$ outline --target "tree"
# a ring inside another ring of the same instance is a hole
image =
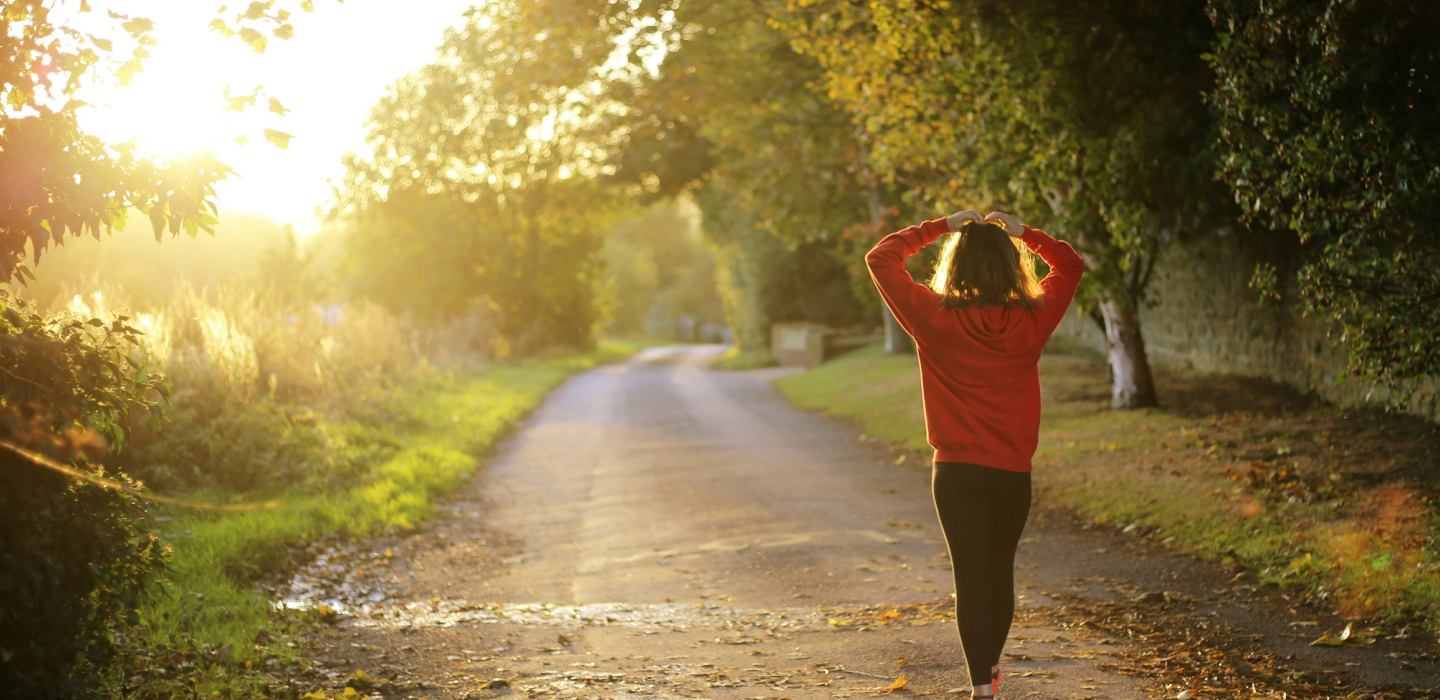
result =
[[[5,290],[0,290],[0,483],[0,671],[0,688],[21,697],[62,697],[86,688],[113,648],[112,627],[132,618],[138,597],[163,564],[164,548],[139,525],[145,511],[130,494],[96,485],[95,481],[139,487],[101,464],[105,450],[120,450],[131,430],[129,421],[159,411],[164,387],[135,351],[140,333],[122,318],[111,321],[47,319]],[[24,261],[83,234],[98,237],[123,223],[132,208],[149,218],[156,235],[211,231],[215,221],[214,185],[231,171],[209,154],[173,162],[156,162],[127,144],[109,144],[80,130],[75,113],[86,106],[75,98],[82,83],[90,79],[127,81],[141,69],[153,40],[151,20],[107,11],[95,30],[83,31],[56,18],[93,12],[87,0],[10,0],[0,7],[0,180],[0,282],[33,278]],[[267,36],[289,38],[288,11],[257,1],[228,21],[222,16],[211,26],[263,51]],[[44,469],[26,451],[73,464],[85,481]]]
[[[14,0],[0,12],[0,92],[0,276],[7,282],[28,274],[23,265],[27,244],[36,260],[52,245],[62,245],[67,237],[89,234],[97,237],[122,225],[133,208],[149,218],[156,235],[211,232],[216,221],[215,183],[232,173],[210,153],[162,163],[137,152],[132,144],[108,144],[80,130],[75,113],[88,105],[74,98],[85,80],[111,78],[125,85],[140,71],[154,41],[152,20],[107,10],[108,26],[93,33],[54,20],[59,14],[96,14],[87,0]],[[229,20],[223,6],[210,28],[263,52],[269,35],[287,40],[294,32],[288,21],[290,12],[269,2],[255,2]],[[240,110],[255,104],[258,94],[229,96],[231,105]],[[290,135],[266,129],[267,138],[283,143]],[[309,12],[313,0],[304,0],[299,4]],[[272,110],[285,111],[272,99]],[[119,58],[128,47],[129,59]]]
[[[537,54],[564,68],[586,62],[616,110],[608,183],[644,202],[691,192],[703,211],[705,236],[715,245],[727,318],[740,344],[749,351],[767,348],[769,322],[803,317],[845,326],[862,320],[879,308],[867,278],[857,276],[860,249],[872,242],[888,191],[876,184],[856,143],[857,130],[846,115],[812,86],[820,74],[814,61],[796,53],[771,23],[779,6],[734,1],[696,4],[674,2],[606,3],[589,0],[548,0],[530,3],[510,26],[514,35],[546,38]]]
[[[624,153],[659,154],[627,159],[618,174],[662,180],[644,169],[648,163],[672,173],[697,150],[703,150],[706,169],[693,172],[689,182],[670,177],[672,189],[695,188],[704,217],[706,235],[717,247],[728,318],[740,346],[747,350],[768,350],[770,323],[803,319],[843,327],[878,318],[879,301],[859,260],[891,218],[891,193],[870,171],[854,124],[840,107],[814,88],[822,73],[814,60],[797,53],[773,23],[780,6],[741,2],[718,2],[693,5],[683,3],[654,17],[655,32],[675,38],[652,76],[638,82],[624,102],[637,122],[683,125],[686,147],[669,147],[673,134],[632,129]]]
[[[350,158],[337,214],[350,218],[354,230],[347,245],[359,289],[385,305],[430,316],[450,316],[478,304],[496,319],[502,351],[526,352],[551,345],[588,346],[604,316],[597,303],[602,277],[597,255],[604,231],[626,207],[603,185],[612,134],[610,105],[585,67],[556,60],[555,39],[517,30],[521,4],[499,2],[471,11],[465,26],[447,33],[437,61],[404,78],[373,108],[367,154]]]
[[[864,126],[870,165],[912,195],[917,208],[944,212],[962,205],[1015,208],[1026,219],[1076,243],[1090,269],[1080,300],[1103,322],[1114,379],[1112,404],[1119,408],[1153,405],[1156,400],[1138,315],[1160,246],[1170,239],[1211,228],[1224,211],[1212,180],[1208,117],[1199,96],[1212,80],[1200,55],[1209,44],[1210,30],[1199,2],[1160,4],[1110,0],[1010,3],[986,0],[932,3],[795,1],[785,25],[797,48],[825,66],[824,87]]]
[[[866,165],[853,123],[840,107],[814,89],[821,70],[813,60],[794,51],[786,37],[771,24],[775,16],[752,3],[730,2],[678,8],[674,26],[689,39],[674,47],[648,90],[667,97],[670,105],[639,104],[640,112],[673,113],[665,108],[675,104],[708,145],[714,165],[701,184],[707,234],[727,255],[731,283],[745,283],[731,292],[731,318],[750,318],[750,324],[734,324],[742,346],[768,348],[770,322],[804,320],[846,327],[878,316],[878,300],[862,267],[854,263],[878,236],[882,214],[875,203],[890,193],[879,187]],[[735,309],[736,303],[748,303],[750,311]]]
[[[1440,37],[1440,6],[1416,0],[1367,4],[1350,0],[1296,0],[1271,4],[1212,0],[1208,9],[1219,33],[1211,60],[1219,78],[1209,100],[1219,119],[1218,151],[1224,178],[1249,223],[1290,231],[1310,250],[1296,271],[1295,284],[1307,312],[1338,327],[1349,353],[1349,372],[1386,384],[1402,400],[1420,380],[1440,376],[1440,275],[1433,264],[1440,245]],[[1256,270],[1255,285],[1268,295],[1277,296],[1281,284],[1275,266],[1265,265]]]
[[[89,233],[96,236],[122,224],[131,207],[150,217],[157,232],[210,230],[214,222],[213,184],[230,173],[210,155],[175,163],[157,163],[140,156],[130,146],[106,144],[80,131],[75,112],[86,105],[70,98],[102,61],[113,54],[115,37],[96,36],[52,23],[51,16],[59,3],[51,0],[25,0],[7,4],[0,16],[0,34],[8,38],[0,46],[0,90],[4,97],[4,109],[0,111],[0,274],[8,281],[27,273],[21,266],[28,242],[37,258],[52,244],[61,245],[66,237]],[[116,33],[133,44],[132,58],[114,70],[121,81],[128,81],[148,54],[153,23],[146,19],[115,15]]]
[[[605,303],[610,310],[610,324],[606,332],[624,337],[645,335],[673,337],[679,319],[687,317],[703,324],[721,325],[726,321],[718,294],[713,250],[705,241],[700,230],[700,215],[695,203],[683,198],[675,202],[655,206],[643,215],[618,223],[606,238],[602,252],[606,273]]]

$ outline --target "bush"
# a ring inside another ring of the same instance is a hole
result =
[[[7,451],[0,451],[0,662],[0,686],[14,697],[39,698],[66,697],[90,685],[91,669],[102,665],[113,652],[112,624],[133,619],[137,600],[167,554],[154,536],[143,530],[144,510],[134,497],[65,477]]]
[[[357,475],[363,460],[356,460],[347,438],[309,408],[266,399],[250,403],[233,402],[215,407],[178,402],[168,423],[155,433],[135,441],[116,461],[129,472],[143,477],[147,485],[162,491],[201,489],[226,493],[273,492],[299,486],[315,491]]]
[[[121,316],[110,320],[46,319],[0,289],[0,435],[9,445],[0,450],[0,688],[25,698],[63,697],[85,687],[113,650],[112,625],[133,615],[136,599],[162,563],[166,552],[142,526],[143,508],[129,495],[47,470],[13,451],[16,445],[74,465],[95,479],[110,476],[98,464],[107,443],[120,446],[130,431],[130,416],[151,410],[163,387],[134,355],[140,333]]]

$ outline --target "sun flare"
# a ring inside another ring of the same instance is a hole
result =
[[[203,151],[212,152],[237,174],[217,186],[217,199],[222,210],[256,213],[293,226],[302,237],[319,229],[318,211],[331,197],[330,179],[341,174],[343,153],[364,147],[365,124],[370,108],[391,82],[430,60],[445,28],[460,22],[470,0],[432,0],[417,8],[390,0],[349,0],[342,5],[316,2],[314,12],[293,15],[294,39],[269,41],[264,55],[208,29],[217,8],[190,0],[116,0],[117,10],[154,20],[156,41],[142,70],[127,87],[110,80],[86,86],[78,97],[90,105],[78,112],[83,129],[111,143],[134,142],[139,151],[162,160],[181,159]],[[255,104],[237,113],[224,97],[227,88],[232,96],[261,93]],[[284,151],[266,139],[266,129],[294,136]],[[280,105],[271,110],[272,96]]]

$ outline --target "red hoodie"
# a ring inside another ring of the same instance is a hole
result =
[[[935,448],[936,462],[962,462],[1027,473],[1038,442],[1041,399],[1037,364],[1043,348],[1072,301],[1085,266],[1071,246],[1039,230],[1026,227],[1021,240],[1052,268],[1041,282],[1043,306],[1035,310],[990,306],[970,306],[959,309],[944,309],[940,295],[913,280],[904,266],[904,260],[949,231],[945,219],[936,219],[884,237],[866,256],[866,262],[876,286],[901,325],[915,339],[918,350],[928,442]]]

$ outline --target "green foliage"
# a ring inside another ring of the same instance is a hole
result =
[[[163,559],[163,551],[141,526],[143,510],[130,496],[74,480],[39,467],[7,449],[0,449],[0,616],[0,685],[25,697],[57,697],[86,685],[90,666],[104,662],[112,651],[110,626],[131,616],[137,597]],[[156,410],[164,387],[135,352],[141,334],[123,318],[78,320],[46,318],[0,289],[0,390],[6,423],[4,439],[66,461],[95,476],[117,477],[99,465],[106,440],[117,449],[133,430],[132,419]]]
[[[137,351],[144,335],[124,317],[102,318],[49,318],[36,312],[32,306],[13,297],[7,289],[0,288],[0,396],[9,407],[33,403],[51,414],[50,430],[60,433],[78,426],[97,430],[117,449],[123,446],[134,415],[158,414],[161,408],[159,401],[168,391]]]
[[[699,198],[708,237],[716,243],[721,275],[718,280],[735,344],[747,353],[769,352],[771,323],[790,321],[810,321],[842,328],[857,325],[876,318],[873,305],[863,304],[857,297],[851,274],[837,253],[847,247],[818,239],[790,247],[772,233],[758,226],[747,211],[734,207],[734,199],[725,190],[713,186],[701,191]]]
[[[153,44],[153,21],[106,9],[101,20],[88,0],[16,0],[0,9],[0,86],[0,254],[0,282],[34,277],[24,267],[27,246],[37,262],[46,251],[84,233],[95,237],[123,226],[132,209],[146,216],[158,241],[167,230],[172,235],[212,232],[216,223],[215,184],[233,172],[208,152],[163,163],[137,152],[133,144],[109,144],[80,130],[75,114],[90,105],[74,98],[86,80],[109,80],[127,84],[140,72]],[[228,37],[237,36],[260,52],[267,42],[263,30],[280,39],[291,38],[290,11],[271,2],[254,2],[229,23],[219,17],[210,27]],[[94,15],[89,31],[55,21],[69,12]],[[225,96],[236,110],[255,104],[258,94],[231,97],[227,90]],[[266,136],[284,148],[285,134],[266,128]],[[284,114],[284,107],[271,97],[270,111]]]
[[[606,290],[604,302],[611,312],[607,334],[614,337],[634,337],[673,338],[678,319],[683,316],[705,323],[724,324],[723,312],[715,282],[715,259],[712,251],[701,236],[698,207],[687,199],[657,207],[640,217],[618,223],[606,239],[601,255],[606,271]]]
[[[624,207],[597,179],[606,173],[606,103],[587,71],[566,71],[543,59],[549,39],[520,36],[512,26],[520,9],[503,1],[472,10],[464,27],[448,33],[436,62],[401,80],[372,111],[369,153],[349,160],[340,213],[354,222],[349,248],[359,289],[382,304],[427,316],[446,318],[477,306],[493,316],[503,342],[496,351],[530,352],[551,345],[589,347],[603,318],[596,301],[602,273],[597,257],[602,234]]]
[[[155,238],[212,231],[216,222],[215,185],[232,171],[208,153],[164,163],[149,159],[131,144],[109,144],[80,130],[76,116],[86,105],[75,98],[81,85],[92,79],[130,82],[149,54],[153,21],[109,11],[86,31],[55,21],[67,13],[92,13],[88,0],[17,0],[0,7],[0,280],[35,279],[25,262],[86,233],[97,238],[123,224],[133,209],[148,218]],[[42,470],[8,449],[0,455],[0,537],[4,537],[0,575],[0,687],[20,697],[63,697],[85,690],[111,654],[114,626],[130,620],[138,597],[165,554],[140,525],[143,510],[130,495]],[[46,318],[20,302],[8,290],[0,291],[0,403],[9,424],[6,439],[133,489],[137,484],[98,465],[105,446],[120,450],[146,416],[155,417],[167,392],[143,345],[144,335],[123,316],[76,315]],[[270,2],[254,2],[231,29],[221,20],[218,27],[263,50],[264,38],[256,27],[274,23],[272,36],[289,38],[288,11]]]
[[[302,260],[288,269],[294,276],[285,281],[232,284],[198,293],[183,285],[167,304],[136,314],[135,323],[146,331],[130,354],[152,373],[164,372],[173,394],[166,421],[136,421],[125,450],[107,463],[164,492],[205,490],[208,497],[302,489],[317,491],[346,485],[382,446],[362,431],[336,428],[350,420],[382,426],[400,419],[396,407],[399,395],[436,371],[430,362],[452,367],[462,367],[489,334],[467,325],[419,327],[366,303],[314,305],[292,284],[314,274]],[[80,289],[60,317],[117,319],[128,313],[123,291],[104,284],[100,289]]]
[[[721,279],[752,285],[725,295],[760,299],[742,319],[734,302],[726,305],[730,325],[769,326],[768,306],[785,306],[786,298],[762,299],[768,293],[808,296],[795,306],[819,320],[855,320],[875,310],[873,293],[834,293],[862,269],[854,262],[877,234],[890,190],[871,177],[851,119],[810,85],[821,74],[812,60],[795,53],[767,10],[747,3],[625,5],[568,0],[500,4],[473,11],[466,26],[448,36],[439,61],[402,82],[374,113],[371,153],[351,162],[341,211],[354,221],[351,256],[362,289],[400,309],[456,314],[480,302],[494,314],[506,340],[535,348],[536,325],[567,329],[547,342],[573,341],[582,314],[551,322],[552,309],[577,308],[591,273],[583,268],[545,277],[562,249],[576,262],[590,249],[577,240],[552,245],[551,220],[563,221],[566,232],[592,228],[625,203],[696,192],[706,213],[705,236],[723,249]],[[774,251],[794,252],[801,244],[808,269],[798,276],[761,258]],[[423,264],[443,272],[398,291],[392,281]],[[737,210],[744,226],[712,225],[709,221],[721,208]],[[531,225],[514,224],[506,215],[532,201],[545,203],[527,212]],[[542,294],[562,294],[565,302],[534,303]],[[743,230],[761,246],[740,243],[734,234]],[[526,264],[537,271],[508,274]]]
[[[89,32],[55,22],[52,13],[63,4],[80,13],[92,13],[90,2],[66,3],[62,0],[23,0],[7,3],[0,13],[0,35],[7,39],[0,47],[0,168],[4,185],[0,190],[0,280],[13,281],[17,274],[29,276],[22,266],[28,245],[36,260],[48,249],[82,233],[97,236],[123,225],[132,208],[149,218],[156,237],[212,231],[216,221],[215,184],[232,172],[208,153],[162,164],[136,152],[132,144],[108,144],[79,130],[76,111],[89,106],[73,97],[87,79],[109,77],[125,85],[141,70],[153,40],[153,21],[109,11],[100,31]],[[255,3],[267,9],[235,18],[243,37],[250,33],[264,40],[256,26],[270,22],[285,27],[286,9],[269,9],[275,3]],[[122,62],[116,57],[128,48],[130,57]]]
[[[167,551],[144,526],[145,511],[133,497],[93,485],[82,483],[35,465],[8,451],[0,451],[0,658],[0,683],[8,696],[38,699],[68,697],[91,686],[92,670],[108,661],[114,653],[113,629],[116,624],[134,621],[139,598],[161,566]],[[116,477],[93,465],[91,472]]]
[[[770,322],[805,320],[844,326],[879,318],[876,297],[859,259],[878,234],[891,191],[877,182],[868,169],[856,128],[838,106],[814,88],[822,73],[814,61],[795,52],[772,23],[775,17],[766,6],[742,2],[716,2],[700,6],[680,4],[668,20],[669,7],[655,8],[653,31],[661,33],[684,27],[655,73],[625,96],[635,128],[630,129],[618,178],[628,176],[674,188],[693,188],[703,213],[706,237],[716,246],[727,319],[739,345],[752,352],[767,348]],[[693,161],[693,147],[668,149],[678,132],[703,147],[708,170],[693,172],[693,182],[679,182],[680,161]],[[646,129],[644,125],[665,125],[672,129]]]
[[[778,362],[770,353],[757,351],[753,352],[743,351],[736,345],[718,358],[710,365],[711,369],[722,370],[745,370],[765,368],[777,366]]]
[[[372,454],[384,448],[358,426],[352,431],[343,431],[323,420],[312,408],[265,399],[250,403],[195,404],[183,398],[171,415],[171,420],[152,435],[136,441],[116,462],[129,473],[144,479],[148,486],[166,492],[202,490],[217,494],[246,494],[251,497],[297,488],[313,491],[342,486],[359,475]]]
[[[1312,249],[1297,272],[1298,290],[1309,312],[1338,326],[1350,353],[1350,371],[1388,384],[1401,397],[1419,380],[1440,375],[1440,277],[1432,263],[1440,247],[1435,231],[1440,219],[1440,51],[1440,19],[1429,2],[1403,2],[1378,5],[1339,0],[1257,3],[1211,0],[1209,10],[1218,31],[1214,53],[1209,58],[1220,79],[1209,101],[1220,119],[1219,145],[1224,177],[1249,222],[1289,230]],[[1275,268],[1260,268],[1255,285],[1273,296],[1280,287]]]
[[[1087,261],[1087,277],[1078,299],[1083,306],[1098,301],[1111,339],[1120,339],[1111,361],[1133,365],[1115,377],[1140,377],[1134,387],[1115,386],[1117,406],[1154,404],[1135,308],[1143,303],[1158,249],[1168,239],[1212,231],[1224,210],[1224,195],[1213,182],[1209,117],[1199,97],[1210,81],[1200,54],[1209,45],[1210,29],[1199,0],[1159,5],[1102,0],[1013,3],[985,0],[933,3],[792,0],[782,23],[798,50],[817,59],[826,71],[820,83],[865,131],[869,163],[881,177],[903,185],[920,210],[949,212],[959,208],[1003,208],[1075,244]]]

